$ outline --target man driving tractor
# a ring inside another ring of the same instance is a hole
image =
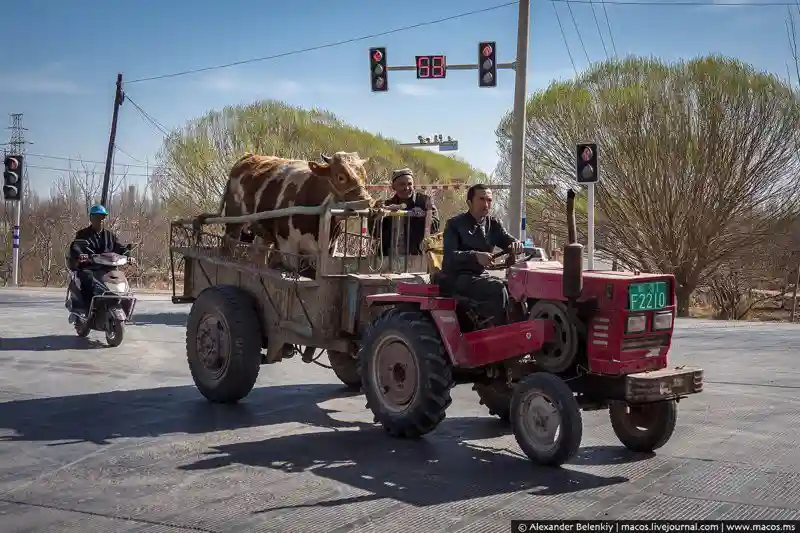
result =
[[[452,218],[446,224],[443,237],[444,255],[438,283],[447,292],[469,298],[478,304],[477,311],[483,317],[491,319],[493,325],[503,325],[506,321],[506,312],[508,301],[508,292],[503,280],[489,275],[486,271],[492,260],[492,251],[496,247],[514,254],[520,253],[523,245],[505,230],[500,221],[490,215],[492,200],[492,194],[486,185],[476,184],[469,188],[467,194],[468,211]]]
[[[94,283],[94,273],[89,269],[81,268],[89,262],[88,252],[100,254],[109,252],[123,254],[127,251],[127,247],[120,243],[116,235],[112,232],[104,228],[104,222],[109,213],[103,205],[97,204],[91,207],[89,211],[90,225],[76,232],[75,239],[71,246],[70,253],[73,265],[77,271],[77,276],[80,281],[82,297],[81,307],[87,309],[92,299]],[[135,264],[134,257],[129,257],[130,264]]]

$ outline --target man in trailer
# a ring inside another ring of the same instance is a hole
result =
[[[504,281],[487,273],[485,268],[491,264],[494,247],[519,255],[523,244],[508,233],[497,218],[490,216],[492,200],[492,194],[486,185],[476,184],[469,188],[467,194],[468,211],[452,218],[447,222],[443,237],[444,254],[441,272],[437,281],[444,291],[469,298],[478,303],[478,313],[483,317],[491,320],[492,325],[503,325],[506,321],[506,312],[508,305],[508,292]]]
[[[433,234],[439,231],[440,224],[437,210],[429,196],[415,191],[413,173],[411,169],[406,168],[393,171],[391,179],[394,195],[385,201],[383,207],[391,211],[406,210],[411,212],[412,217],[383,217],[381,224],[381,243],[383,257],[422,254],[421,245],[425,235],[425,222],[426,210],[432,209],[432,216],[430,233]],[[394,225],[398,226],[397,249],[391,250]],[[373,237],[378,237],[377,228],[371,219],[368,227]]]

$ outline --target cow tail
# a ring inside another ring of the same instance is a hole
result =
[[[201,214],[196,217],[197,224],[203,225],[208,218],[220,217],[223,216],[232,179],[231,176],[229,176],[223,191],[222,197],[217,213],[205,213]]]

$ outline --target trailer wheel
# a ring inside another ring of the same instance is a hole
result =
[[[390,435],[402,438],[418,438],[436,428],[446,415],[446,410],[452,402],[450,391],[453,385],[452,370],[437,328],[426,314],[418,310],[392,308],[379,315],[365,333],[359,353],[359,369],[368,407],[372,410],[376,422],[380,423]]]
[[[221,285],[204,289],[193,304],[188,317],[186,335],[187,359],[194,382],[200,392],[209,400],[215,403],[235,403],[249,394],[255,384],[260,370],[262,329],[257,308],[251,295],[235,286]]]
[[[615,433],[623,445],[630,450],[636,452],[651,452],[665,445],[673,434],[676,425],[677,413],[677,402],[673,400],[639,405],[632,405],[622,402],[611,402],[609,409],[609,414],[612,427]]]
[[[510,419],[510,407],[514,389],[510,387],[502,380],[494,380],[488,383],[476,383],[473,388],[477,393],[480,399],[480,403],[488,408],[490,414],[498,417],[507,423]]]
[[[582,437],[582,420],[581,411],[572,391],[563,380],[552,374],[539,372],[527,376],[516,385],[511,404],[511,425],[518,445],[530,459],[544,466],[560,466],[574,456],[578,451]]]
[[[327,351],[328,358],[332,369],[337,377],[349,388],[357,390],[361,387],[361,378],[358,369],[358,362],[357,358],[352,356],[348,353],[335,351]]]

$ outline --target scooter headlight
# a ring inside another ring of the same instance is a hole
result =
[[[128,287],[127,283],[123,282],[117,283],[108,283],[108,289],[118,294],[126,293],[128,291]]]

